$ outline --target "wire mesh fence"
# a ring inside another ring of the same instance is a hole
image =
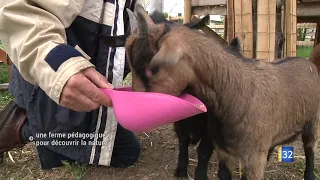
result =
[[[310,54],[314,46],[315,37],[316,33],[316,23],[298,23],[297,26],[297,55],[303,57],[309,57]]]
[[[210,14],[210,20],[207,25],[210,28],[220,36],[229,42],[234,37],[238,37],[241,41],[241,53],[247,57],[263,59],[267,61],[272,61],[276,59],[288,56],[297,56],[308,57],[315,43],[316,35],[316,23],[297,23],[297,7],[302,1],[298,0],[216,0],[192,0],[191,2],[192,14],[200,18],[207,14]],[[183,9],[179,11],[181,12],[173,13],[163,12],[168,15],[168,19],[177,22],[182,23],[184,18]],[[177,9],[178,7],[173,6],[167,9]],[[180,5],[182,4],[183,0],[181,0]]]

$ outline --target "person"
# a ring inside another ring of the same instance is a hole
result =
[[[6,105],[0,115],[0,154],[34,141],[42,169],[48,169],[62,166],[64,161],[115,167],[127,167],[133,165],[138,159],[140,155],[140,142],[134,133],[123,128],[117,121],[113,112],[111,100],[99,88],[110,88],[122,86],[122,81],[130,71],[126,58],[124,44],[130,28],[126,7],[134,11],[135,0],[45,0],[8,0],[0,2],[0,37],[13,64],[9,90],[15,99]]]

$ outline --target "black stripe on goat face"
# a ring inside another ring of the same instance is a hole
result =
[[[142,37],[137,37],[134,41],[131,48],[130,55],[133,61],[132,62],[133,67],[135,72],[142,82],[147,92],[150,87],[149,84],[149,79],[147,74],[147,70],[151,60],[155,54],[159,51],[159,40],[169,32],[171,28],[170,24],[164,24],[164,29],[160,36],[155,40],[152,39],[152,36],[145,37],[141,38]],[[151,73],[154,74],[159,70],[158,67],[156,67],[151,69]],[[135,58],[134,53],[134,48],[136,53],[137,52],[138,52]]]

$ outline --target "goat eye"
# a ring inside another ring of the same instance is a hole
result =
[[[154,74],[158,73],[159,69],[159,66],[156,66],[151,68],[152,75],[156,75]]]

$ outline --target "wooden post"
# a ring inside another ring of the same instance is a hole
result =
[[[241,38],[242,42],[242,46],[241,51],[244,56],[249,58],[253,58],[253,32],[252,11],[252,0],[235,0],[233,1],[234,9],[234,26],[235,36]]]
[[[297,36],[296,38],[297,20],[297,15],[296,10],[297,12],[296,5],[297,4],[296,0],[286,0],[285,3],[285,14],[286,38],[285,44],[286,46],[286,56],[296,56],[296,44]]]
[[[7,64],[7,53],[0,48],[0,61],[1,61],[5,64]]]
[[[192,9],[191,4],[191,0],[184,0],[184,19],[183,23],[185,24],[190,22],[191,20],[191,7]]]
[[[256,51],[257,55],[257,58],[260,59],[268,61],[273,61],[275,58],[275,48],[274,50],[275,44],[275,39],[276,11],[276,0],[258,0],[257,8],[258,6],[257,15],[257,41],[256,39],[257,47]]]
[[[227,16],[224,16],[224,33],[223,37],[227,42],[227,35],[228,37],[227,32],[228,24],[228,20]]]
[[[228,0],[227,3],[227,24],[228,28],[224,30],[227,31],[227,35],[226,40],[230,43],[231,41],[234,37],[234,9],[233,0]]]
[[[320,40],[320,33],[319,29],[320,27],[320,23],[317,23],[315,35],[314,39],[313,46],[314,47],[319,44]]]

